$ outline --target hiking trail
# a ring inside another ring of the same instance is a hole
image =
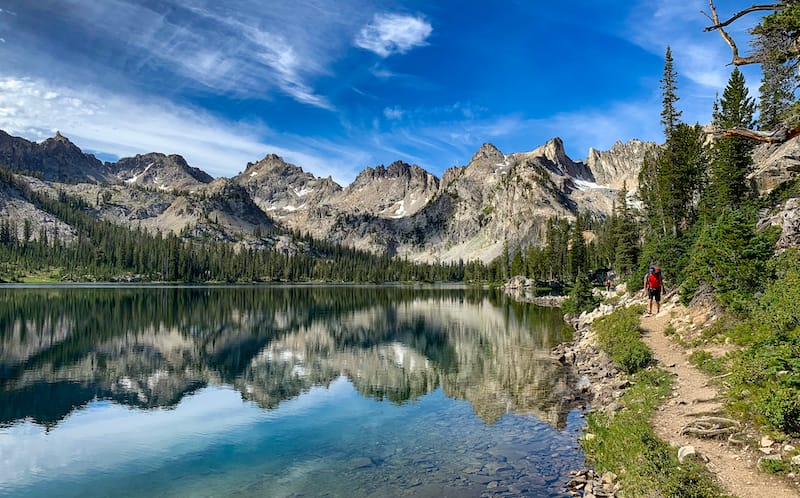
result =
[[[794,487],[784,479],[759,471],[757,467],[758,458],[766,455],[746,444],[740,444],[728,441],[727,435],[719,438],[704,438],[684,433],[686,428],[707,417],[727,417],[724,411],[724,401],[718,389],[708,377],[689,362],[690,350],[681,346],[663,333],[673,316],[687,316],[687,308],[675,303],[662,303],[661,312],[656,315],[645,315],[640,319],[644,342],[650,347],[659,366],[674,376],[673,395],[667,399],[651,421],[658,436],[676,448],[688,445],[693,446],[703,459],[707,459],[706,465],[727,492],[739,498],[787,498],[800,497],[800,487]]]

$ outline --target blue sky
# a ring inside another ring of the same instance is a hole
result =
[[[347,184],[365,167],[401,160],[417,164],[439,176],[448,167],[466,164],[483,142],[491,142],[506,153],[531,150],[555,136],[561,137],[572,159],[584,159],[590,147],[606,150],[617,140],[641,139],[662,142],[660,81],[667,43],[672,46],[678,77],[679,106],[686,122],[708,123],[715,94],[722,91],[730,73],[730,51],[718,34],[701,31],[710,23],[700,12],[709,8],[706,0],[575,0],[571,2],[496,1],[284,0],[0,0],[0,129],[38,142],[59,130],[79,146],[106,159],[150,152],[177,153],[214,176],[232,176],[269,153],[275,153],[311,172]],[[723,19],[750,2],[718,0],[718,12]],[[731,28],[742,50],[747,48],[743,22]],[[755,67],[744,70],[753,94],[760,77]]]

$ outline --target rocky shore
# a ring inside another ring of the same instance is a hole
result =
[[[642,303],[640,299],[623,294],[615,305],[602,304],[591,312],[584,312],[577,316],[567,315],[564,319],[576,329],[572,341],[560,344],[551,351],[552,357],[563,364],[572,366],[580,377],[577,395],[585,408],[598,412],[615,412],[622,408],[618,401],[631,384],[622,371],[614,365],[612,359],[599,347],[596,332],[590,327],[594,321],[609,314],[619,307],[625,307]],[[567,484],[567,492],[572,496],[582,496],[586,498],[617,496],[619,485],[616,481],[617,476],[612,473],[596,474],[592,468],[586,468],[572,472],[573,477]],[[586,439],[595,436],[592,434],[585,434]]]

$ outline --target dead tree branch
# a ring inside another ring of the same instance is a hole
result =
[[[715,6],[713,0],[709,0],[710,15],[703,13],[710,18],[714,25],[704,29],[706,32],[714,30],[718,30],[724,41],[728,44],[732,51],[732,59],[731,64],[738,66],[756,63],[760,62],[760,58],[756,56],[740,56],[738,48],[734,40],[723,28],[737,19],[751,12],[765,10],[775,10],[784,7],[784,3],[768,5],[755,5],[737,13],[731,18],[724,22],[720,22],[718,14]]]
[[[720,22],[707,15],[707,17],[712,18],[712,22],[716,23],[715,25],[704,28],[704,32],[708,32],[722,28],[730,24],[736,20],[752,12],[759,11],[772,10],[772,11],[781,9],[785,7],[785,3],[781,2],[776,4],[759,5],[755,5],[736,13],[730,18],[724,22]],[[711,7],[712,13],[716,15],[714,7],[712,2]]]
[[[746,138],[765,143],[775,144],[776,143],[783,143],[797,136],[800,136],[800,125],[790,128],[784,127],[771,131],[761,131],[744,128],[716,129],[708,132],[711,136],[724,138],[737,137]]]

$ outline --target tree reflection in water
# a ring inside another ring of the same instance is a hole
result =
[[[269,410],[315,386],[324,386],[345,375],[362,395],[401,404],[441,387],[448,397],[468,400],[485,423],[495,423],[504,413],[533,414],[557,428],[563,427],[569,407],[565,399],[575,381],[570,370],[551,360],[549,348],[566,339],[567,330],[558,311],[512,302],[494,292],[472,289],[425,287],[282,286],[278,287],[57,287],[0,289],[0,424],[7,425],[26,418],[49,427],[96,398],[144,409],[175,407],[183,397],[207,385],[232,385],[246,398]]]

